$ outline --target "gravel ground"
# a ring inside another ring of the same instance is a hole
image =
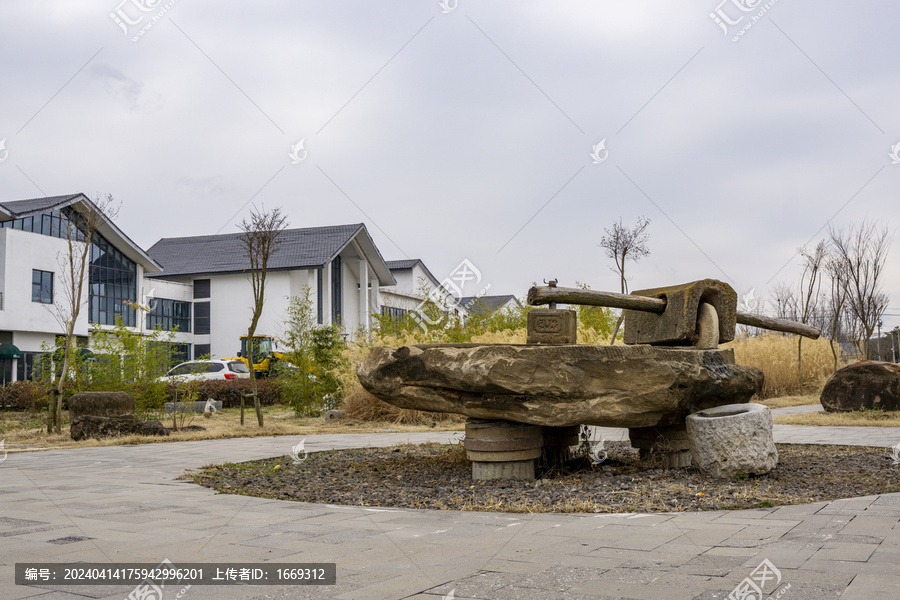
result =
[[[606,443],[607,459],[596,467],[586,458],[575,458],[562,469],[539,471],[535,482],[472,482],[471,468],[460,445],[403,445],[390,448],[358,449],[313,453],[300,463],[288,456],[208,468],[192,474],[195,482],[221,492],[304,502],[367,506],[518,512],[596,512],[603,513],[711,510],[755,508],[804,503],[900,491],[900,466],[893,463],[889,450],[876,448],[810,445],[778,445],[780,461],[777,468],[767,475],[743,477],[733,480],[717,480],[704,477],[693,469],[665,469],[639,463],[637,452],[624,442]]]

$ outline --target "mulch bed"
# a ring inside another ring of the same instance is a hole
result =
[[[470,465],[460,445],[427,444],[311,453],[300,463],[289,456],[211,467],[194,474],[194,482],[221,492],[303,502],[366,506],[517,512],[584,512],[607,513],[744,509],[806,503],[900,491],[900,465],[894,464],[889,450],[879,448],[813,445],[778,445],[779,465],[770,474],[723,481],[704,477],[694,469],[666,469],[640,462],[636,451],[624,442],[606,443],[607,459],[596,467],[585,457],[573,459],[563,468],[539,472],[535,482],[472,482]]]

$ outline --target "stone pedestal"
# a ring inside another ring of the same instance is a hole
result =
[[[535,459],[541,457],[543,442],[542,427],[533,425],[497,420],[489,420],[469,418],[466,423],[464,446],[469,460],[473,461],[473,480],[510,479],[533,481],[535,477],[534,470]]]
[[[691,457],[690,446],[685,425],[661,426],[645,428],[629,428],[629,435],[632,446],[639,449],[641,460],[651,460],[657,457],[661,460],[665,468],[682,468],[691,466]]]

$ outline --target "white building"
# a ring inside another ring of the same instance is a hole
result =
[[[145,253],[109,220],[103,219],[92,244],[88,278],[82,291],[85,303],[75,325],[79,343],[86,346],[91,330],[113,328],[118,320],[134,332],[160,327],[173,333],[176,357],[184,360],[201,355],[232,356],[240,349],[240,335],[246,335],[252,311],[252,289],[248,278],[249,262],[242,252],[238,234],[162,239]],[[0,383],[30,378],[35,358],[65,333],[58,316],[61,308],[66,306],[64,262],[68,254],[67,235],[72,223],[94,206],[83,193],[0,203]],[[282,333],[289,296],[298,296],[308,285],[320,324],[339,324],[348,335],[371,326],[371,313],[379,313],[382,302],[379,288],[396,283],[364,224],[286,230],[269,265],[265,307],[257,333],[276,336]],[[149,315],[136,310],[126,303],[143,303],[153,308]]]
[[[279,336],[283,331],[289,297],[301,296],[305,288],[309,289],[319,325],[339,325],[348,336],[371,327],[371,313],[379,312],[381,304],[379,287],[396,283],[364,224],[347,225],[285,230],[279,238],[278,251],[269,258],[265,308],[256,330],[259,335]],[[192,289],[194,356],[209,354],[214,357],[234,356],[240,349],[240,335],[246,335],[253,309],[252,289],[248,277],[250,269],[249,260],[241,245],[239,233],[220,235],[162,239],[148,250],[148,254],[164,268],[151,276],[150,286],[171,282],[187,285]]]

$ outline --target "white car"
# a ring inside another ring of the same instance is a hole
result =
[[[179,364],[167,372],[159,381],[178,382],[205,380],[222,380],[249,379],[250,375],[248,367],[244,362],[237,360],[221,360],[211,359],[189,361]]]

